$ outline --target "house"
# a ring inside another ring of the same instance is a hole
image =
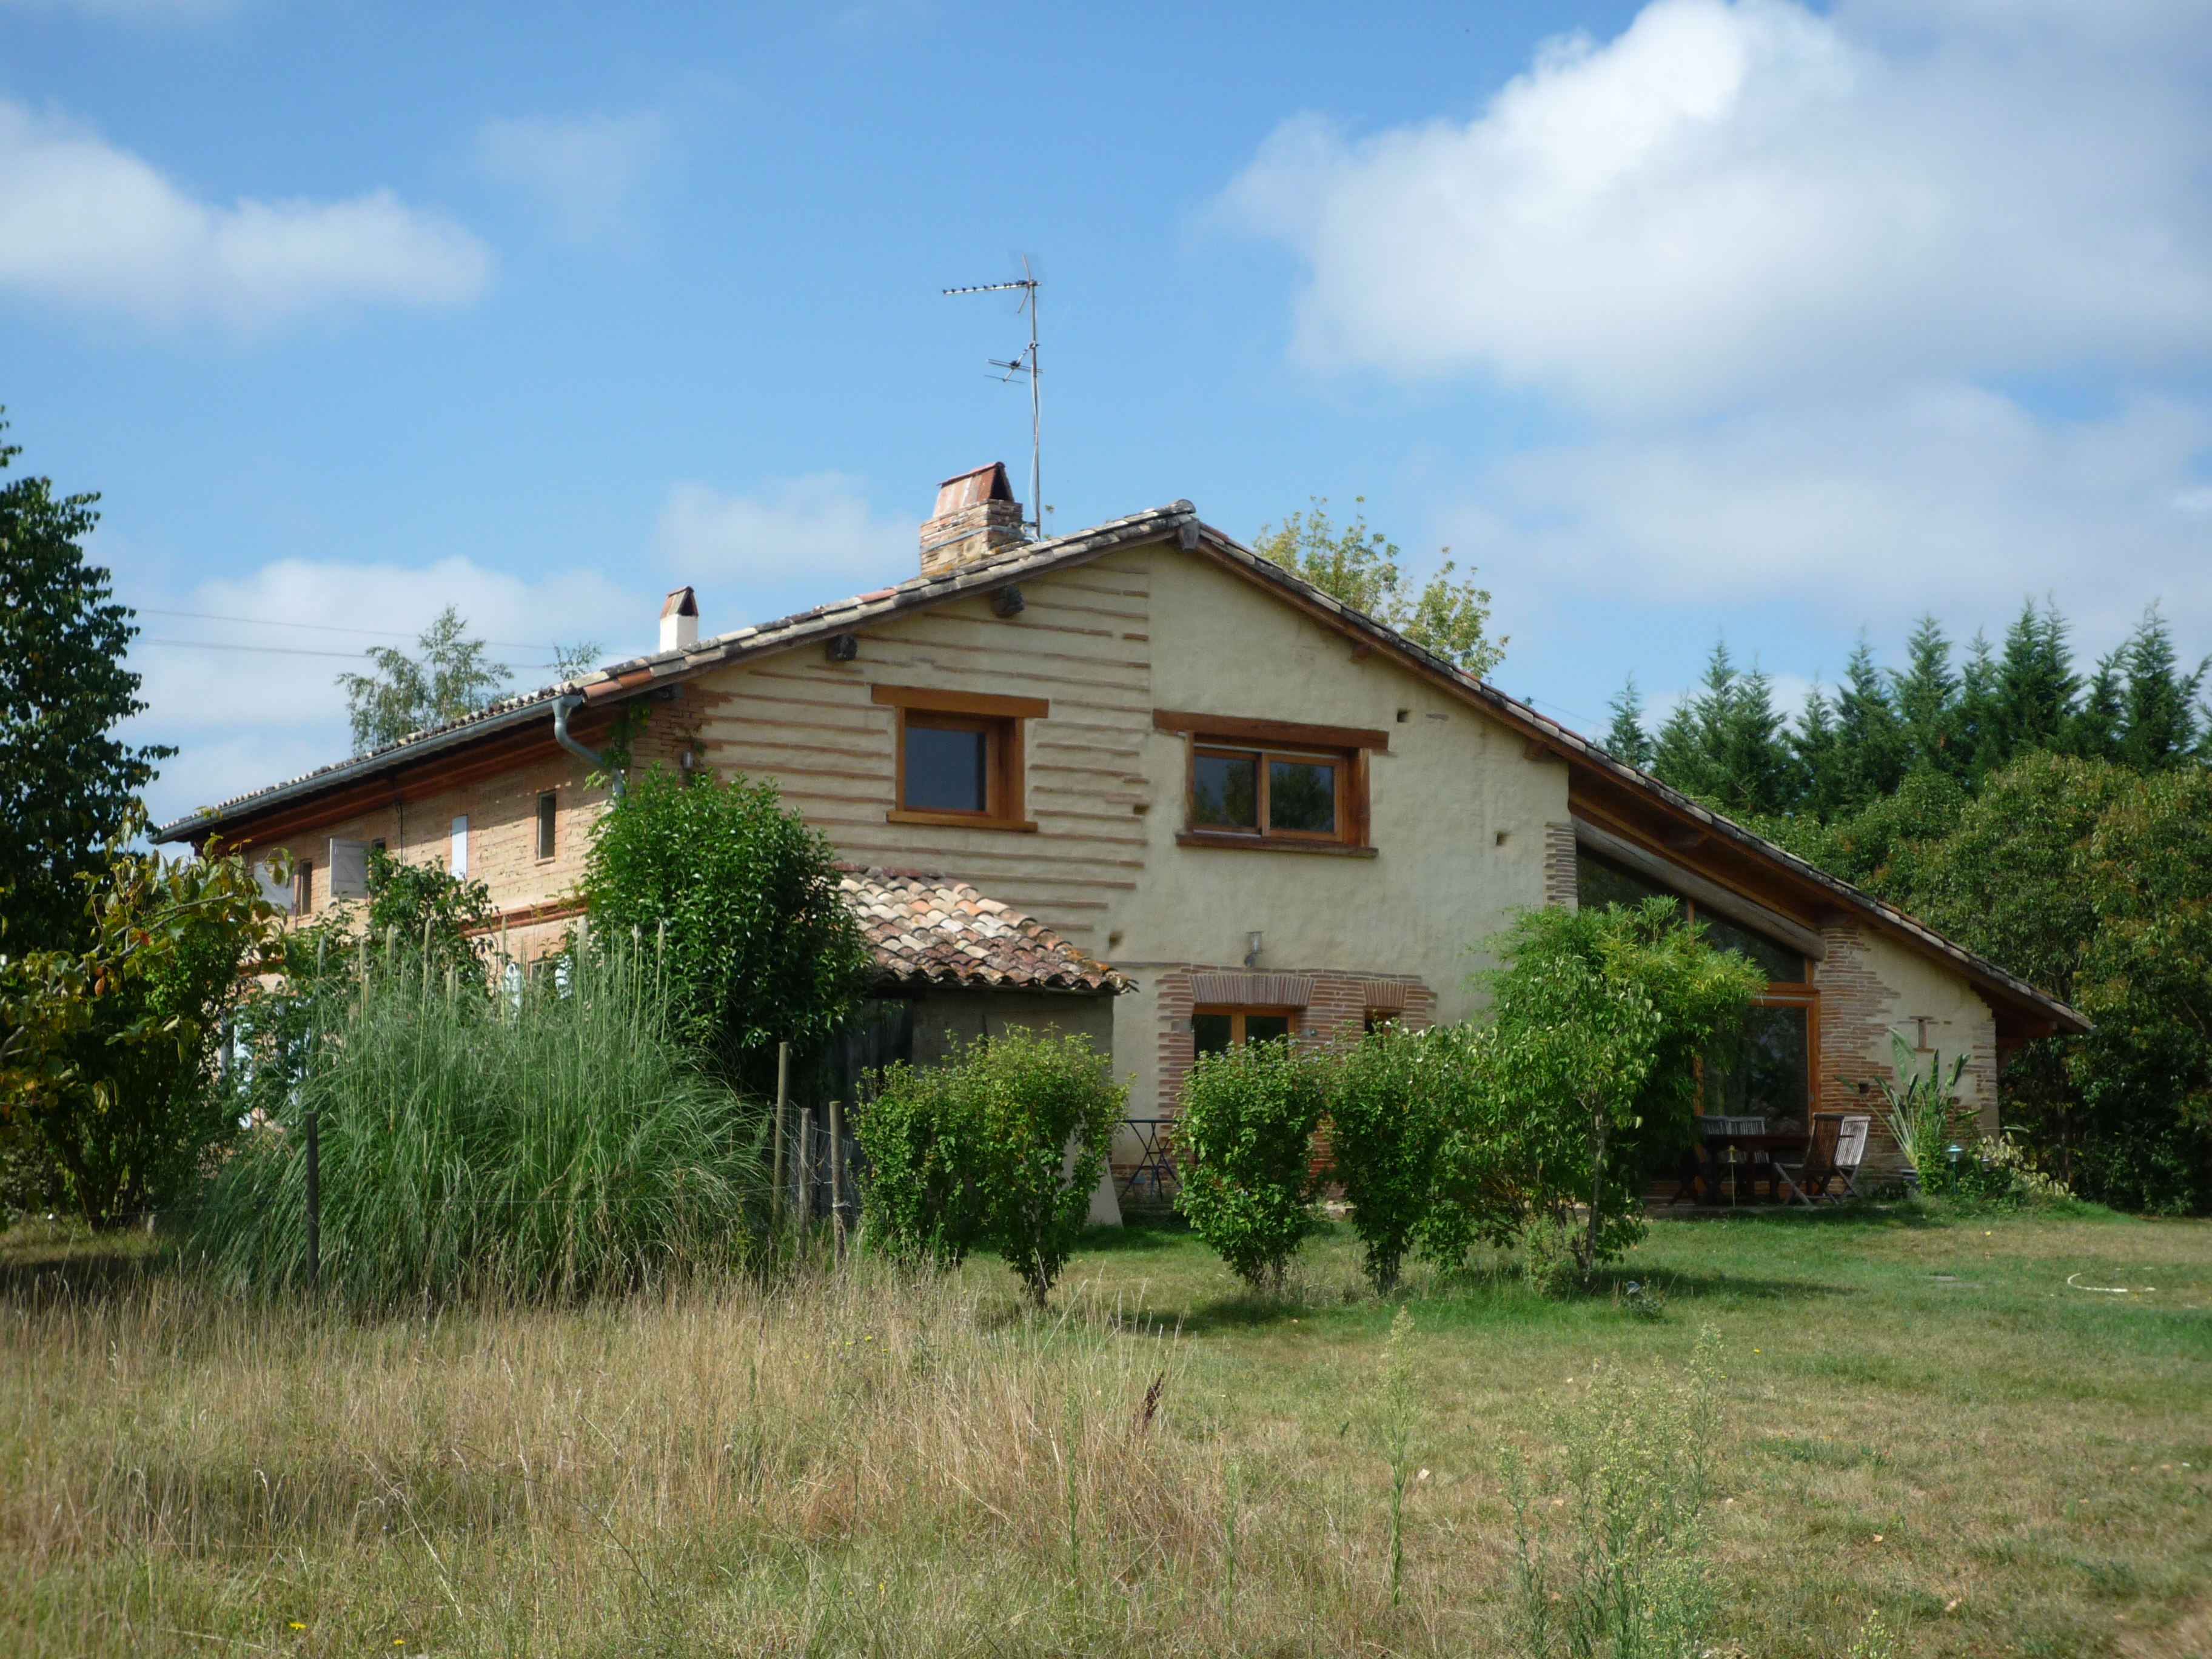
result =
[[[1669,891],[1770,972],[1748,1058],[1712,1090],[1732,1110],[1802,1121],[1809,1110],[1862,1106],[1900,1030],[1921,1049],[1971,1055],[1961,1091],[1994,1130],[1997,1066],[2010,1046],[2087,1024],[2076,1012],[1912,919],[1785,853],[1287,573],[1204,523],[1187,500],[1048,541],[1028,541],[1002,465],[948,480],[922,532],[916,578],[793,617],[702,638],[690,589],[670,597],[659,649],[165,825],[156,840],[200,842],[211,834],[295,855],[301,913],[358,890],[368,842],[485,881],[514,949],[543,951],[568,926],[590,823],[606,802],[591,757],[623,723],[635,767],[706,768],[770,779],[842,852],[884,968],[887,998],[937,999],[921,1029],[954,1030],[961,995],[998,996],[1005,1012],[1107,1032],[1136,1118],[1171,1116],[1180,1079],[1197,1052],[1286,1031],[1337,1038],[1386,1018],[1420,1024],[1474,1013],[1474,951],[1520,909]],[[952,966],[990,958],[981,979]]]

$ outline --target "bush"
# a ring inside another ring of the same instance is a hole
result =
[[[1326,1073],[1321,1062],[1283,1040],[1250,1044],[1200,1058],[1182,1084],[1175,1139],[1179,1188],[1175,1205],[1204,1241],[1251,1287],[1279,1289],[1287,1262],[1319,1224],[1310,1205],[1317,1184],[1314,1166],[1316,1135],[1327,1108]]]
[[[1452,1096],[1437,1085],[1442,1048],[1430,1034],[1411,1032],[1393,1023],[1365,1036],[1337,1066],[1328,1091],[1333,1170],[1352,1208],[1352,1225],[1363,1243],[1363,1268],[1380,1295],[1388,1295],[1397,1283],[1404,1257],[1436,1208],[1439,1159],[1454,1127],[1447,1109]]]
[[[764,1190],[759,1115],[701,1072],[662,1025],[659,991],[641,952],[596,951],[586,945],[507,997],[476,995],[418,949],[413,959],[386,945],[344,1005],[325,1001],[333,1023],[312,1032],[296,1093],[215,1177],[195,1219],[189,1252],[222,1280],[252,1289],[300,1282],[307,1265],[303,1124],[309,1111],[319,1120],[322,1281],[349,1302],[374,1306],[491,1291],[537,1301],[630,1287],[667,1273],[726,1260],[745,1242],[749,1196]]]
[[[1923,1191],[1931,1191],[1949,1172],[1948,1152],[1954,1130],[1966,1133],[1972,1115],[1960,1106],[1955,1091],[1970,1057],[1956,1056],[1947,1077],[1942,1074],[1942,1054],[1931,1053],[1925,1073],[1919,1071],[1916,1051],[1900,1035],[1890,1033],[1893,1079],[1876,1081],[1882,1097],[1884,1121],[1897,1145],[1919,1176]]]
[[[1041,1307],[1073,1249],[1126,1104],[1126,1091],[1112,1082],[1108,1061],[1082,1036],[1064,1037],[1015,1028],[997,1037],[977,1039],[945,1066],[931,1072],[898,1064],[878,1074],[877,1094],[855,1114],[855,1131],[870,1165],[864,1205],[872,1225],[896,1253],[957,1260],[969,1249],[985,1243],[1000,1252]]]
[[[89,942],[82,951],[40,951],[14,960],[0,956],[0,1108],[18,1132],[27,1125],[59,1176],[70,1202],[96,1226],[171,1200],[186,1189],[237,1128],[219,1071],[224,1024],[246,973],[260,966],[280,924],[243,858],[211,845],[206,856],[185,860],[116,851],[87,905]]]
[[[1711,1574],[1711,1503],[1719,1445],[1717,1338],[1710,1329],[1701,1334],[1686,1375],[1638,1382],[1612,1363],[1596,1365],[1586,1395],[1547,1404],[1542,1430],[1553,1448],[1541,1466],[1507,1449],[1499,1458],[1516,1528],[1517,1598],[1523,1639],[1531,1659],[1604,1655],[1674,1659],[1699,1653],[1716,1599]]]
[[[637,938],[660,954],[673,1030],[735,1075],[764,1085],[781,1041],[804,1053],[817,1050],[842,1026],[866,986],[872,963],[858,926],[842,899],[834,853],[826,839],[781,807],[775,785],[702,775],[687,781],[657,770],[635,781],[596,823],[583,885],[592,927],[610,939]]]

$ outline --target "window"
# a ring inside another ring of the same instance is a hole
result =
[[[1676,898],[1683,919],[1704,923],[1707,941],[1717,950],[1738,950],[1765,970],[1771,985],[1804,986],[1808,981],[1806,957],[1789,945],[1715,914],[1710,908],[1665,889],[1646,877],[1578,849],[1577,858],[1578,902],[1591,908],[1613,904],[1633,906],[1656,896]]]
[[[465,878],[469,873],[470,820],[465,814],[452,818],[450,829],[450,873],[456,878]]]
[[[1285,850],[1352,852],[1373,855],[1367,836],[1367,754],[1389,746],[1385,732],[1155,711],[1155,728],[1183,733],[1188,745],[1186,823],[1179,840],[1185,845],[1263,847]]]
[[[1250,1042],[1286,1038],[1298,1030],[1297,1011],[1289,1009],[1263,1009],[1201,1008],[1194,1011],[1191,1019],[1194,1051],[1199,1055],[1224,1052]]]
[[[537,798],[536,858],[539,860],[549,860],[555,857],[557,814],[557,799],[556,791],[540,792]]]
[[[874,702],[894,708],[895,805],[888,816],[890,822],[1034,831],[1036,825],[1025,818],[1024,723],[1048,715],[1048,700],[879,685],[871,690]]]
[[[313,903],[313,864],[311,860],[301,859],[295,865],[292,908],[294,915],[306,915],[312,913]]]

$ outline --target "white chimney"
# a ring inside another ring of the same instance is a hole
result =
[[[697,644],[699,635],[698,611],[694,590],[687,586],[668,594],[659,620],[659,650],[665,652],[690,649]]]

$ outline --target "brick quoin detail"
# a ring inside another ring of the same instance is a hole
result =
[[[1574,830],[1572,823],[1551,822],[1544,826],[1544,886],[1546,907],[1578,909],[1578,888]]]

